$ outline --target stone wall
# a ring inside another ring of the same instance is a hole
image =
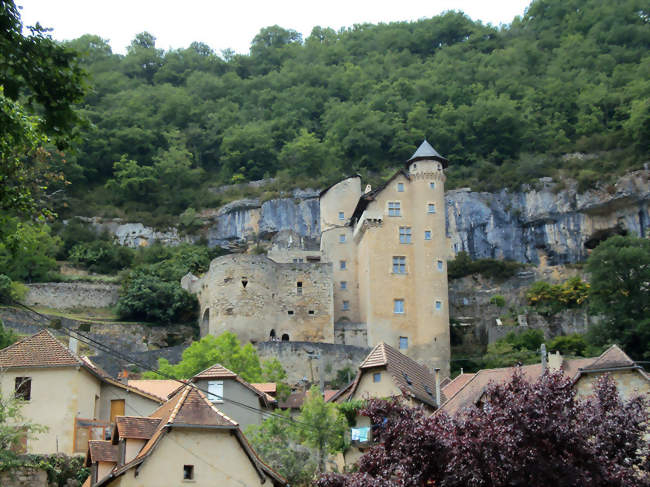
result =
[[[119,285],[100,283],[90,283],[80,282],[78,283],[48,283],[32,284],[28,285],[28,291],[23,301],[26,304],[32,306],[40,306],[57,309],[92,308],[101,308],[114,306],[117,302],[119,295]]]
[[[236,333],[243,342],[257,342],[267,340],[271,337],[296,340],[333,342],[333,317],[332,265],[322,263],[277,263],[262,255],[231,254],[213,259],[207,273],[200,279],[193,276],[185,276],[181,283],[185,289],[196,294],[199,300],[201,336],[208,334],[218,335],[227,330]]]
[[[357,346],[325,343],[297,342],[272,342],[268,341],[255,344],[261,360],[267,360],[275,358],[279,360],[287,372],[289,384],[294,384],[306,377],[308,381],[318,382],[320,377],[319,372],[321,365],[324,372],[324,381],[330,381],[336,378],[336,371],[350,366],[354,374],[365,357],[370,352],[370,348]],[[321,359],[312,359],[308,357],[320,355]]]
[[[0,472],[0,486],[5,487],[48,487],[47,471],[41,469],[24,467],[25,468],[18,468],[8,471]]]

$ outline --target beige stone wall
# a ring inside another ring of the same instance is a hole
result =
[[[355,208],[361,195],[361,181],[359,176],[355,176],[343,180],[329,188],[320,198],[320,223],[321,233],[331,228],[342,226],[348,224]],[[343,219],[339,218],[339,212],[343,212]]]
[[[5,487],[48,487],[47,474],[45,470],[33,468],[16,468],[8,471],[0,472],[0,486]]]
[[[359,302],[359,289],[357,276],[358,272],[357,253],[357,247],[353,238],[353,229],[349,226],[331,226],[328,230],[323,232],[321,236],[321,250],[324,262],[332,263],[333,281],[334,315],[334,323],[345,322],[357,323],[361,321]]]
[[[448,245],[445,229],[444,177],[441,164],[435,161],[419,161],[409,167],[409,178],[399,174],[369,204],[355,228],[355,239],[358,243],[358,270],[360,319],[368,324],[368,340],[370,347],[382,341],[395,347],[399,347],[399,337],[408,338],[408,348],[402,352],[431,367],[440,367],[444,375],[449,374],[449,310],[446,261]],[[406,274],[394,273],[392,267],[393,257],[406,257]],[[400,227],[408,227],[411,231],[411,243],[400,243]],[[389,216],[388,202],[400,202],[400,216]],[[404,313],[394,313],[394,300],[404,300]],[[435,204],[435,213],[429,213],[428,204]],[[425,231],[431,231],[431,240],[425,240]],[[398,191],[398,184],[403,184],[404,192]],[[440,302],[440,309],[436,309],[436,302]],[[437,268],[441,261],[442,269]]]
[[[378,368],[376,369],[369,369],[364,371],[356,390],[351,399],[353,400],[357,400],[369,398],[387,398],[396,395],[401,395],[401,392],[392,379],[388,372],[383,368]],[[381,378],[379,382],[374,382],[374,373],[381,373]]]
[[[609,373],[610,377],[616,382],[617,388],[622,397],[627,400],[639,395],[650,393],[650,383],[638,370],[626,370],[622,371]],[[593,394],[593,384],[604,374],[600,373],[582,374],[575,386],[578,396],[584,397]]]
[[[289,248],[289,249],[274,245],[267,253],[267,257],[277,263],[298,263],[319,262],[321,259],[321,254],[319,250],[306,250],[298,248]]]
[[[175,487],[186,484],[201,487],[222,486],[226,487],[255,486],[262,485],[261,480],[249,459],[235,437],[229,430],[203,430],[183,428],[175,428],[164,436],[153,453],[141,466],[135,478],[135,469],[129,470],[115,482],[110,483],[111,487],[151,487]],[[194,481],[183,481],[183,465],[194,465]],[[272,483],[267,479],[264,485],[268,486]]]
[[[262,255],[231,254],[213,259],[208,272],[199,280],[192,283],[191,288],[197,292],[200,308],[201,334],[218,335],[227,330],[236,333],[243,342],[257,342],[269,340],[272,329],[278,339],[287,334],[290,340],[322,342],[333,342],[333,322],[332,265],[324,263],[279,264]]]
[[[49,431],[38,434],[36,438],[27,440],[27,453],[51,454],[58,453],[73,454],[74,431],[74,418],[95,419],[95,399],[100,393],[100,381],[82,368],[68,367],[43,369],[6,369],[0,378],[2,395],[13,396],[16,377],[31,377],[31,399],[25,403],[22,409],[22,415],[30,421],[47,427]]]

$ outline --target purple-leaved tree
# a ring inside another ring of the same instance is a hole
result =
[[[359,460],[357,472],[348,474],[328,474],[321,476],[315,484],[319,487],[383,487],[424,486],[454,487],[551,486],[650,486],[650,464],[647,438],[649,413],[647,397],[638,397],[625,401],[620,398],[612,380],[605,375],[595,384],[593,397],[578,399],[569,379],[558,373],[545,374],[534,382],[527,382],[520,372],[516,372],[510,382],[503,384],[491,384],[483,397],[481,406],[468,409],[453,418],[443,413],[428,417],[423,410],[408,408],[395,399],[389,401],[371,400],[362,414],[370,416],[378,442]]]

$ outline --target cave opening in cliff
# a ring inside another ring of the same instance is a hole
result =
[[[584,245],[586,249],[592,250],[596,248],[599,244],[611,237],[617,235],[626,236],[629,232],[622,225],[618,225],[612,228],[597,230],[586,240]]]

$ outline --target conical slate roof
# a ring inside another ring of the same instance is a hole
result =
[[[430,159],[436,160],[442,163],[445,169],[448,165],[448,160],[440,155],[425,139],[416,151],[406,163],[410,163],[420,160],[432,160]]]

